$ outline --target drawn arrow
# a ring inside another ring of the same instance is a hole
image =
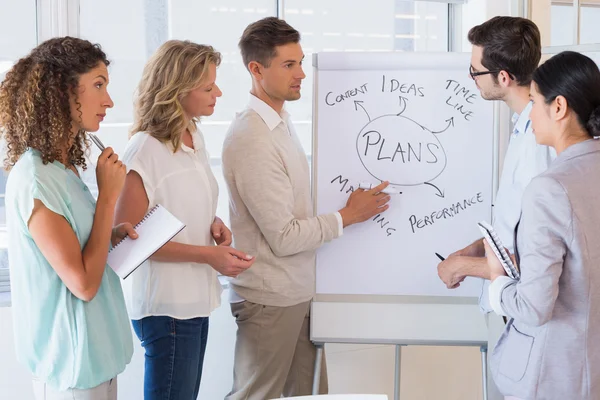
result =
[[[424,184],[434,187],[438,192],[437,194],[436,192],[436,196],[443,198],[445,197],[445,195],[443,191],[442,191],[436,186],[428,182],[424,182]]]
[[[369,120],[370,122],[371,120],[371,119],[368,113],[363,105],[362,106],[363,101],[360,101],[354,100],[355,110],[358,110],[358,106],[359,106],[363,109],[367,116]]]
[[[405,110],[407,105],[408,99],[402,96],[399,96],[399,100],[401,111],[396,115],[401,115]]]
[[[436,132],[432,132],[433,134],[437,134],[445,132],[446,130],[450,128],[450,126],[454,127],[454,117],[452,117],[444,121],[448,123],[448,124],[445,129]]]

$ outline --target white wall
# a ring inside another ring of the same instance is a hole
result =
[[[0,61],[6,60],[11,62],[16,60],[23,56],[23,50],[32,48],[36,43],[36,18],[35,20],[36,7],[35,0],[22,0],[18,1],[8,0],[0,0],[0,40]],[[7,13],[5,10],[11,10]],[[17,21],[20,23],[13,23]]]
[[[481,399],[481,384],[480,353],[478,348],[440,347],[406,347],[402,353],[401,400],[477,400]],[[343,345],[331,344],[326,347],[330,389],[330,393],[383,393],[393,398],[395,347],[376,345]],[[233,349],[235,339],[235,323],[230,313],[228,304],[224,304],[211,316],[209,338],[199,399],[222,399],[232,387]],[[33,400],[29,372],[15,360],[12,326],[12,308],[0,308],[0,400]],[[119,376],[119,398],[127,400],[141,400],[143,379],[143,350],[134,336],[135,353],[125,372]],[[225,302],[229,292],[225,290],[222,297]]]

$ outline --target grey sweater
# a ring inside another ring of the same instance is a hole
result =
[[[232,289],[243,299],[260,304],[276,306],[289,306],[310,300],[315,294],[315,250],[324,243],[341,235],[340,218],[336,213],[313,217],[309,170],[307,159],[286,111],[279,113],[252,95],[249,106],[234,119],[225,138],[222,157],[223,171],[230,195],[230,212],[231,226],[236,248],[256,257],[254,265],[231,281]]]

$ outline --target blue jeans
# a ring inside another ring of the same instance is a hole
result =
[[[144,396],[144,400],[196,400],[198,395],[207,340],[209,324],[209,317],[203,317],[184,320],[175,319],[167,316],[151,316],[138,320],[132,320],[134,330],[145,350]]]

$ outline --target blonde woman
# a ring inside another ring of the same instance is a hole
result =
[[[218,186],[209,166],[203,136],[196,126],[200,118],[212,114],[221,92],[216,83],[216,69],[222,57],[212,47],[185,41],[171,40],[162,45],[147,63],[139,86],[135,107],[135,119],[124,159],[128,171],[123,191],[117,204],[116,221],[139,222],[151,207],[160,203],[186,224],[186,228],[157,252],[124,282],[125,298],[134,329],[145,350],[144,396],[146,400],[163,399],[197,399],[208,332],[208,316],[220,303],[221,290],[216,272],[229,276],[236,276],[251,266],[254,260],[248,255],[229,247],[232,241],[231,232],[216,215]]]

